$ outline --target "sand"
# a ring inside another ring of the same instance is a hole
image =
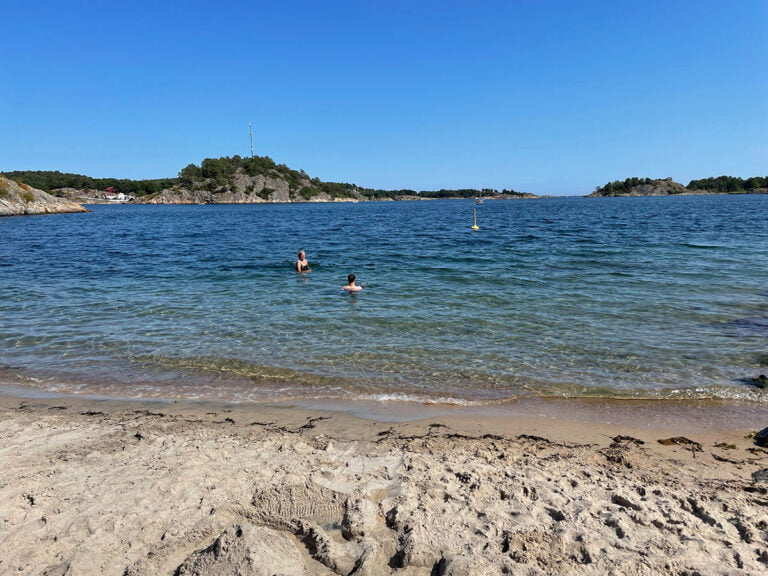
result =
[[[215,406],[89,401],[70,397],[42,399],[0,398],[0,574],[91,575],[424,575],[697,575],[768,574],[768,470],[768,450],[756,446],[743,422],[721,427],[651,427],[557,416],[435,412],[424,419],[400,422],[361,418],[329,411],[263,406]],[[657,441],[678,436],[686,438],[662,445]]]

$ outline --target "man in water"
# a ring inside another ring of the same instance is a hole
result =
[[[343,286],[342,289],[343,291],[352,292],[357,292],[363,290],[363,287],[356,285],[356,278],[355,274],[348,274],[348,285]]]
[[[296,272],[307,272],[311,271],[308,261],[306,258],[305,252],[306,251],[302,250],[298,252],[298,259],[296,263]]]

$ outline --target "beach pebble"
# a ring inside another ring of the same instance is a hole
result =
[[[768,447],[768,426],[755,434],[754,439],[753,438],[755,444],[762,447]]]
[[[752,474],[753,481],[758,482],[764,482],[768,483],[768,467],[757,471]]]
[[[758,376],[750,379],[749,383],[757,388],[764,389],[768,388],[768,376],[764,375],[763,373]]]

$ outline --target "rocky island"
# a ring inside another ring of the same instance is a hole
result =
[[[693,180],[686,186],[675,181],[671,178],[658,179],[629,177],[623,181],[614,181],[597,188],[588,197],[623,196],[659,196],[682,195],[735,194],[761,194],[768,193],[768,177],[755,177],[744,179],[727,176],[722,176],[715,178],[709,178],[698,180]]]
[[[41,190],[32,187],[22,182],[13,180],[0,176],[0,216],[31,215],[62,213],[89,212],[86,208],[70,200],[53,196]]]

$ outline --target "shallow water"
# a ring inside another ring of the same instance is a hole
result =
[[[766,403],[768,394],[744,383],[768,368],[768,234],[764,223],[768,196],[698,196],[662,198],[557,198],[521,201],[487,201],[477,207],[480,231],[472,231],[472,201],[385,202],[333,204],[174,206],[93,206],[89,214],[0,219],[0,380],[41,390],[109,396],[221,400],[394,399],[488,405],[523,396],[605,396],[641,398],[736,398]],[[339,290],[351,271],[366,285],[363,293],[349,296]],[[313,271],[297,275],[292,269],[298,249],[306,249]]]

